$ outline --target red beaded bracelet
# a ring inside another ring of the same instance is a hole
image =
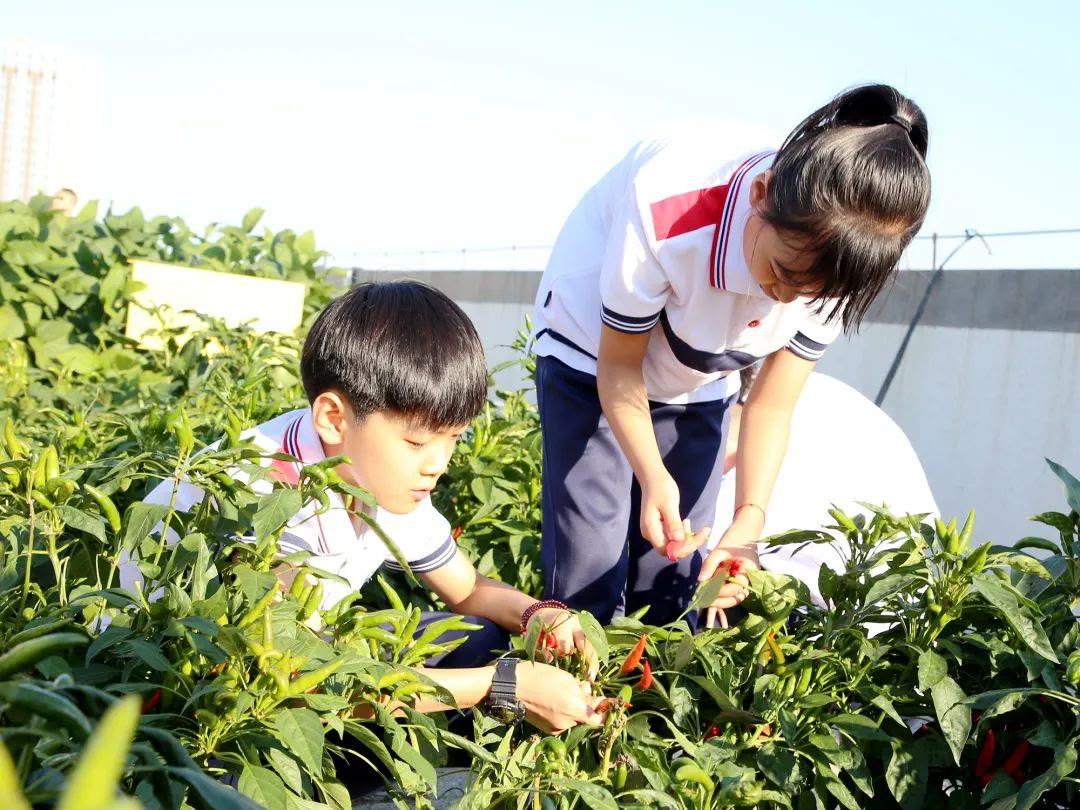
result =
[[[528,624],[533,615],[540,610],[547,608],[555,608],[563,610],[569,610],[568,606],[557,600],[542,600],[531,605],[523,611],[520,621],[520,631],[523,636],[526,633]]]

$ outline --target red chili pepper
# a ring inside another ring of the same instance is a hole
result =
[[[730,559],[728,562],[728,577],[733,578],[737,576],[741,573],[744,563],[741,558],[736,557]]]
[[[142,703],[141,713],[146,714],[152,711],[160,703],[161,697],[161,688],[154,690]]]
[[[1021,781],[1017,776],[1021,765],[1026,757],[1030,746],[1026,739],[1020,742],[1017,747],[1009,756],[1004,763],[1002,767],[1005,772],[1016,781]]]
[[[611,709],[612,705],[612,700],[609,698],[604,698],[596,707],[595,711],[598,713],[605,713]]]
[[[639,681],[635,684],[635,688],[641,690],[646,690],[650,688],[653,682],[653,678],[649,661],[645,658],[643,665],[643,673]]]
[[[625,675],[632,672],[636,669],[640,662],[645,650],[648,638],[648,634],[643,634],[638,641],[625,660],[620,670],[620,675]]]
[[[703,742],[708,740],[719,735],[720,732],[718,727],[716,725],[712,725],[708,730],[703,737]]]
[[[546,642],[548,649],[554,650],[558,650],[558,642],[556,636],[552,633],[549,632],[547,636]]]
[[[981,778],[988,775],[993,761],[995,750],[995,735],[993,730],[989,730],[984,741],[983,745],[978,754],[975,766],[975,775]]]
[[[453,528],[451,535],[452,539],[456,542],[463,533],[463,527],[459,526]]]

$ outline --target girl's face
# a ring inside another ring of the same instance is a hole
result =
[[[751,275],[768,297],[782,303],[789,303],[800,297],[813,298],[820,289],[820,282],[805,274],[813,264],[813,254],[798,249],[796,240],[789,238],[785,241],[774,227],[766,223],[758,212],[766,197],[768,182],[771,172],[765,170],[752,181],[750,192],[750,202],[753,209],[744,231],[743,244],[744,255]]]

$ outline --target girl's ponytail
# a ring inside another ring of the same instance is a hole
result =
[[[787,137],[775,158],[763,217],[780,232],[796,238],[801,247],[816,254],[812,269],[807,271],[824,281],[818,300],[833,299],[832,316],[842,313],[845,328],[856,328],[876,296],[892,277],[902,252],[923,223],[930,197],[930,177],[925,160],[929,140],[926,117],[916,104],[888,85],[875,84],[851,88],[809,115]]]

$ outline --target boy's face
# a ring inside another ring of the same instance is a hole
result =
[[[372,493],[380,507],[395,514],[405,514],[414,510],[428,496],[447,467],[458,440],[467,426],[438,430],[423,427],[400,415],[387,411],[374,412],[358,423],[349,405],[337,393],[327,392],[318,396],[312,406],[316,430],[321,439],[327,456],[347,455],[352,463],[337,468],[343,479]]]

